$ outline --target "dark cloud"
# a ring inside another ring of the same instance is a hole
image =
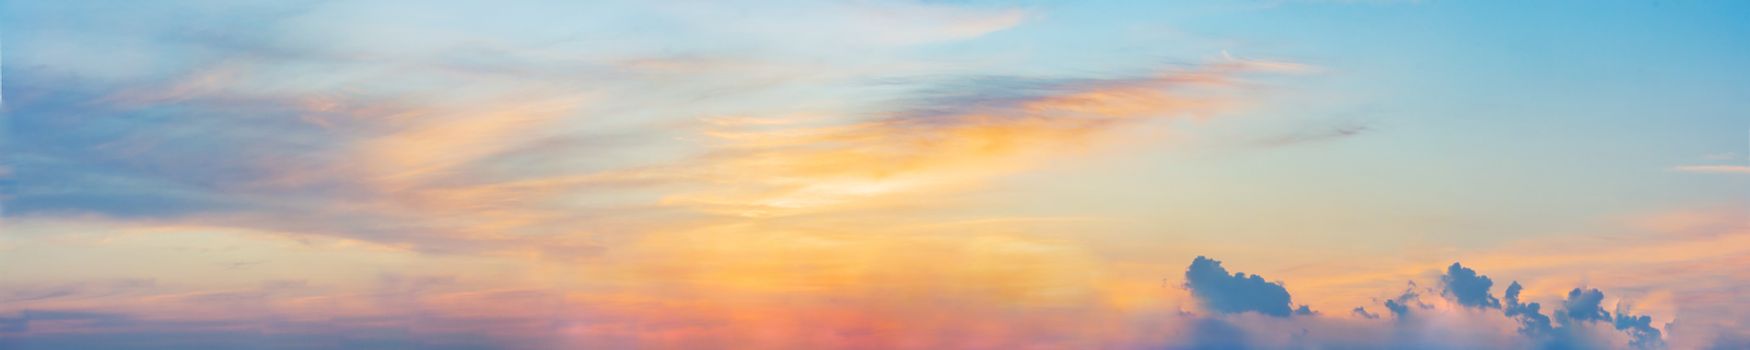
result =
[[[1397,319],[1402,320],[1406,319],[1412,315],[1414,309],[1427,309],[1432,307],[1420,300],[1420,293],[1416,291],[1417,285],[1412,281],[1403,293],[1396,297],[1385,301],[1384,305],[1392,314]]]
[[[1379,314],[1369,312],[1363,307],[1357,307],[1352,310],[1352,312],[1354,315],[1368,319],[1376,319],[1381,318]]]
[[[1030,112],[1039,102],[1057,100],[1070,96],[1115,89],[1141,88],[1151,90],[1168,90],[1188,86],[1213,84],[1195,76],[1207,73],[1230,74],[1250,69],[1236,65],[1170,64],[1160,72],[1145,74],[1118,72],[1090,72],[1073,76],[1051,77],[1004,75],[934,75],[878,78],[871,81],[872,85],[923,86],[896,98],[879,102],[875,106],[886,108],[887,122],[929,125],[964,123],[966,115],[978,115],[981,121],[985,118],[1056,118],[1087,119],[1065,115]],[[1148,114],[1195,114],[1202,111],[1192,108],[1174,108],[1148,112]],[[1340,133],[1356,133],[1366,127],[1342,126]],[[1320,130],[1300,137],[1323,137],[1332,131]],[[1103,103],[1094,101],[1076,100],[1071,103]],[[1180,75],[1187,71],[1194,75]]]
[[[336,228],[356,221],[304,214],[311,205],[331,196],[357,201],[351,196],[365,192],[338,181],[284,190],[259,185],[279,173],[280,166],[311,169],[320,167],[316,161],[341,146],[329,132],[299,120],[298,116],[310,114],[288,101],[255,100],[241,101],[224,97],[202,95],[144,106],[115,102],[113,96],[175,84],[175,77],[134,84],[101,84],[72,74],[41,70],[7,71],[7,90],[25,89],[31,97],[7,103],[7,118],[14,128],[33,132],[15,133],[0,141],[8,151],[16,182],[25,183],[6,204],[9,213],[43,216],[95,216],[124,219],[179,220],[204,216],[236,217],[248,213],[273,213],[275,217],[308,217],[308,220],[287,220],[311,225],[330,222],[318,232],[347,232]],[[385,237],[375,233],[354,235],[360,238]]]
[[[1186,284],[1196,299],[1207,309],[1221,313],[1232,313],[1255,312],[1272,316],[1285,317],[1295,314],[1289,293],[1282,284],[1265,281],[1261,276],[1236,272],[1230,275],[1219,261],[1200,256],[1195,258],[1185,274]]]
[[[1631,337],[1630,346],[1642,349],[1664,348],[1663,332],[1653,326],[1651,316],[1629,314],[1626,305],[1620,305],[1613,320],[1611,313],[1602,308],[1604,295],[1600,290],[1577,288],[1570,291],[1562,304],[1562,310],[1555,314],[1562,325],[1552,327],[1550,317],[1542,314],[1538,302],[1521,303],[1520,294],[1523,288],[1515,281],[1506,289],[1504,315],[1519,320],[1521,333],[1543,341],[1546,348],[1569,349],[1608,346],[1600,339],[1587,335],[1583,329],[1589,324],[1597,322],[1611,322],[1615,329],[1624,331]]]
[[[941,76],[910,78],[891,78],[876,80],[874,84],[888,84],[903,86],[921,83],[935,87],[920,89],[912,95],[889,101],[886,105],[903,106],[904,110],[896,112],[898,119],[928,121],[943,117],[997,109],[1012,108],[1029,101],[1070,91],[1096,84],[1116,82],[1102,79],[1057,79],[993,75],[978,76]]]
[[[1519,332],[1544,349],[1584,349],[1612,347],[1608,338],[1600,337],[1591,325],[1606,321],[1631,336],[1629,346],[1645,349],[1664,347],[1663,332],[1654,327],[1652,317],[1631,315],[1624,309],[1618,309],[1615,319],[1603,307],[1604,295],[1600,290],[1575,288],[1562,303],[1562,309],[1555,315],[1561,324],[1552,326],[1551,317],[1543,314],[1541,304],[1522,300],[1523,286],[1516,281],[1509,284],[1501,300],[1488,293],[1493,284],[1491,279],[1457,263],[1450,265],[1441,277],[1441,293],[1454,303],[1469,308],[1501,308],[1503,315],[1520,323]],[[1432,305],[1422,302],[1415,282],[1411,281],[1408,288],[1396,297],[1384,301],[1384,305],[1399,322],[1399,327],[1417,323],[1419,310],[1432,309]],[[1380,317],[1361,308],[1356,308],[1351,312],[1357,316],[1370,319]]]
[[[1260,140],[1258,144],[1265,147],[1280,147],[1317,142],[1337,140],[1352,137],[1372,130],[1369,126],[1355,123],[1343,123],[1345,124],[1332,125],[1305,129]]]
[[[1652,317],[1645,315],[1632,315],[1627,306],[1619,304],[1613,323],[1616,329],[1626,331],[1632,338],[1630,345],[1639,348],[1646,349],[1663,348],[1665,344],[1662,338],[1663,334],[1660,330],[1652,326]]]
[[[1558,319],[1564,323],[1572,323],[1602,321],[1611,321],[1610,313],[1601,308],[1604,296],[1602,292],[1596,289],[1588,289],[1576,288],[1569,292],[1567,298],[1563,303],[1563,309],[1558,315]]]
[[[1540,312],[1541,306],[1538,302],[1521,303],[1519,297],[1523,287],[1515,281],[1508,286],[1505,296],[1506,304],[1504,308],[1504,314],[1519,321],[1521,325],[1520,332],[1527,335],[1540,335],[1549,333],[1552,327],[1550,318]]]
[[[1482,308],[1498,308],[1502,305],[1491,293],[1493,282],[1488,277],[1478,274],[1472,269],[1463,267],[1460,263],[1456,262],[1449,266],[1446,273],[1441,276],[1443,295],[1451,297],[1462,306]]]

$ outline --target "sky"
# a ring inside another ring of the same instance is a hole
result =
[[[1408,1],[771,1],[11,1],[0,7],[0,349],[1141,349],[1326,348],[1737,349],[1750,344],[1750,146],[1750,3],[1665,1],[1514,2]]]

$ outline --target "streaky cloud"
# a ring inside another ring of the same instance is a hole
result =
[[[1268,138],[1258,141],[1258,146],[1269,147],[1281,147],[1320,142],[1333,141],[1354,137],[1371,132],[1375,129],[1365,124],[1348,123],[1336,125],[1297,131]]]
[[[1673,171],[1691,173],[1720,174],[1750,174],[1750,166],[1738,165],[1688,165],[1686,166],[1679,166],[1671,168]]]

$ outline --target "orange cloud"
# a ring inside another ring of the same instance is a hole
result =
[[[730,124],[714,119],[706,134],[713,139],[712,152],[691,169],[709,183],[709,188],[668,196],[665,203],[693,207],[713,213],[752,217],[769,217],[838,209],[882,206],[906,195],[962,191],[985,180],[1031,168],[1056,158],[1073,156],[1098,144],[1111,130],[1136,126],[1159,119],[1209,115],[1230,104],[1210,90],[1237,85],[1234,76],[1251,70],[1246,64],[1221,64],[1183,72],[1169,72],[1146,78],[1073,84],[1043,95],[996,103],[964,102],[949,113],[894,117],[842,125],[808,126],[762,119],[737,118]]]
[[[1109,266],[1078,242],[1024,234],[1025,220],[994,220],[968,234],[965,227],[874,214],[829,222],[805,220],[800,214],[859,211],[968,191],[988,181],[1096,150],[1116,130],[1214,113],[1232,105],[1219,90],[1243,84],[1237,76],[1253,70],[1242,65],[1222,64],[1134,79],[1068,82],[1031,96],[995,102],[964,101],[950,112],[904,114],[834,125],[777,118],[713,119],[707,129],[704,153],[678,161],[579,173],[563,171],[496,174],[486,161],[529,153],[577,154],[530,144],[570,121],[582,99],[515,101],[443,113],[411,109],[357,107],[325,100],[307,100],[306,112],[322,114],[324,124],[366,126],[336,134],[332,153],[274,165],[286,170],[245,195],[288,207],[248,215],[224,213],[195,217],[166,229],[240,227],[298,238],[314,232],[389,244],[360,246],[391,251],[396,263],[343,261],[362,270],[453,271],[456,283],[422,289],[402,279],[369,280],[343,268],[344,280],[312,278],[296,291],[252,286],[180,286],[138,294],[86,300],[54,300],[19,306],[118,310],[162,321],[271,320],[291,323],[342,320],[348,324],[431,334],[470,332],[494,335],[556,336],[586,345],[623,340],[657,348],[733,344],[739,348],[1100,348],[1154,336],[1129,318],[1172,312],[1150,296],[1169,294],[1154,278],[1133,279],[1148,267],[1126,266],[1124,278],[1096,274]],[[342,261],[321,251],[279,247],[252,254],[287,261]],[[491,254],[454,256],[418,253],[431,246],[462,246]],[[550,258],[586,251],[593,256],[586,261]],[[679,210],[725,215],[695,220]],[[254,269],[283,268],[284,262],[268,262]],[[301,194],[311,187],[336,193]],[[614,220],[637,221],[636,225],[612,226]],[[260,321],[269,330],[285,324]],[[394,110],[393,117],[369,115]]]

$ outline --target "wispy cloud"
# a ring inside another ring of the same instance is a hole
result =
[[[771,122],[749,128],[722,127],[722,123],[706,131],[714,142],[709,156],[699,161],[698,171],[718,188],[666,197],[666,203],[699,207],[715,213],[757,217],[811,212],[850,205],[878,206],[899,195],[911,193],[946,193],[1001,175],[1021,171],[1055,158],[1068,157],[1095,144],[1112,130],[1142,125],[1164,119],[1209,116],[1234,101],[1211,94],[1240,83],[1238,75],[1248,74],[1253,66],[1219,64],[1182,71],[1168,71],[1139,78],[1029,82],[986,80],[985,93],[950,95],[920,100],[917,107],[897,112],[895,116],[841,125],[809,125],[772,127]]]
[[[746,106],[740,101],[712,102],[725,95],[760,96],[760,89],[784,89],[802,78],[814,85],[848,84],[856,74],[901,74],[863,63],[820,63],[822,55],[858,48],[871,50],[970,39],[1018,25],[1028,16],[1024,9],[907,3],[810,5],[792,9],[807,14],[760,20],[692,6],[593,4],[564,16],[509,8],[524,18],[560,18],[583,27],[597,25],[574,14],[629,11],[709,26],[748,31],[722,39],[742,49],[673,53],[618,46],[608,52],[578,42],[577,32],[494,22],[457,35],[408,35],[440,32],[474,13],[470,6],[431,8],[420,17],[359,18],[357,14],[392,9],[384,3],[248,6],[249,25],[202,16],[184,26],[142,20],[65,32],[95,39],[128,42],[140,47],[128,73],[103,70],[117,64],[91,47],[61,46],[55,38],[33,36],[8,43],[32,54],[8,61],[8,91],[24,92],[9,105],[13,127],[40,131],[7,142],[23,170],[18,180],[35,184],[9,201],[8,211],[25,215],[99,215],[278,231],[290,235],[330,235],[439,251],[491,250],[570,246],[584,256],[598,250],[599,235],[642,231],[687,220],[683,210],[660,205],[683,190],[655,186],[709,180],[706,173],[728,167],[695,165],[697,150],[664,126],[672,121],[722,113],[712,105]],[[109,10],[43,4],[18,9],[38,13],[90,11],[100,19],[121,14]],[[193,11],[194,4],[159,3],[141,11]],[[675,33],[627,33],[657,41]],[[831,41],[833,50],[810,46]]]
[[[1723,174],[1750,174],[1750,166],[1736,165],[1689,165],[1685,166],[1677,166],[1670,169],[1679,172],[1696,173]]]
[[[1182,223],[1217,199],[1267,208],[1257,218],[1287,222],[1340,222],[1286,207],[1274,190],[1321,185],[1247,166],[1173,178],[1061,177],[1097,162],[1110,169],[1166,168],[1181,133],[1236,120],[1269,96],[1275,78],[1323,70],[1308,64],[1220,55],[1193,65],[1161,62],[1212,50],[1165,48],[1153,25],[1077,22],[1124,16],[1043,13],[1058,9],[951,2],[550,2],[539,4],[364,2],[254,3],[175,1],[104,4],[38,1],[6,4],[5,133],[0,139],[0,200],[6,207],[0,253],[0,348],[254,348],[576,348],[1041,349],[1253,347],[1274,348],[1525,348],[1581,339],[1586,345],[1695,347],[1744,339],[1750,239],[1741,210],[1668,213],[1629,222],[1640,234],[1581,233],[1380,257],[1354,253],[1337,262],[1284,271],[1282,261],[1193,258],[1189,230],[1252,252],[1275,248],[1233,226]],[[1236,141],[1283,147],[1348,139],[1379,131],[1373,122],[1330,122]],[[1347,207],[1389,189],[1357,186],[1353,197],[1307,199],[1319,206]],[[1742,174],[1738,165],[1694,165],[1672,171]],[[1445,205],[1447,197],[1418,197],[1403,203]],[[1315,45],[1269,42],[1260,52]],[[997,204],[1020,190],[1038,198]],[[1369,228],[1390,213],[1365,213]],[[1262,156],[1228,164],[1281,161]],[[1280,247],[1298,254],[1331,249]],[[1732,163],[1723,155],[1698,163]]]
[[[1260,146],[1275,147],[1336,140],[1358,136],[1373,131],[1373,127],[1362,124],[1349,123],[1330,126],[1306,129],[1266,138],[1259,141]]]

